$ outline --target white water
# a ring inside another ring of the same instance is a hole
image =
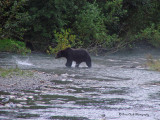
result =
[[[32,64],[29,60],[29,58],[28,58],[24,60],[19,59],[16,57],[14,57],[17,65],[28,66],[33,66],[33,62]]]

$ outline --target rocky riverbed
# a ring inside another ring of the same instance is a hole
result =
[[[26,56],[22,56],[14,54],[0,54],[0,67],[14,68],[16,65],[21,70],[25,70],[24,74],[10,74],[5,77],[0,76],[0,119],[5,120],[15,119],[18,120],[34,119],[43,120],[49,119],[56,120],[97,120],[101,119],[112,120],[130,120],[128,119],[137,120],[159,120],[160,116],[160,93],[159,89],[160,83],[160,74],[159,72],[146,69],[143,65],[147,60],[146,57],[146,53],[135,52],[137,53],[116,54],[116,55],[92,57],[93,67],[90,69],[86,68],[85,64],[80,65],[78,69],[73,67],[69,69],[65,67],[66,59],[55,59],[51,56],[43,54],[33,54]],[[151,53],[153,57],[158,59],[160,58],[159,51]]]
[[[8,91],[23,90],[40,89],[48,85],[52,85],[53,83],[49,82],[54,79],[58,79],[58,75],[49,73],[41,72],[33,70],[24,70],[24,74],[22,75],[18,75],[14,74],[10,75],[4,77],[0,76],[0,91]]]

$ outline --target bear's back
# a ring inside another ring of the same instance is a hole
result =
[[[80,62],[85,62],[86,60],[90,60],[90,58],[89,54],[85,49],[81,48],[77,49],[72,49],[72,56],[73,60],[77,62],[77,61]]]

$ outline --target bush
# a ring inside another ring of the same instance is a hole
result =
[[[11,52],[24,54],[29,53],[32,51],[30,50],[25,47],[25,43],[23,42],[18,41],[10,39],[2,39],[4,40],[0,40],[0,52]]]
[[[108,33],[114,34],[120,32],[121,28],[122,29],[121,27],[124,21],[122,20],[121,22],[121,19],[127,15],[127,9],[126,11],[123,7],[123,0],[107,0],[105,4],[101,6],[103,6],[103,11],[105,18],[104,22],[106,26],[108,31],[110,32]]]
[[[144,40],[147,41],[147,42],[155,47],[158,47],[156,48],[160,47],[160,23],[157,28],[154,23],[153,25],[152,23],[151,27],[148,27],[140,32],[136,37],[136,38],[140,40]]]
[[[69,29],[65,30],[61,30],[63,31],[61,32],[54,31],[54,35],[57,43],[57,46],[54,48],[53,49],[50,45],[49,48],[47,51],[48,54],[54,54],[61,50],[62,50],[68,47],[81,47],[83,43],[78,39],[76,39],[76,35],[71,34],[71,30]]]
[[[75,30],[80,37],[81,39],[84,43],[84,47],[89,46],[92,44],[92,46],[96,46],[97,45],[105,40],[107,31],[104,24],[104,17],[102,13],[101,14],[101,10],[96,3],[86,3],[86,4],[78,15],[76,15],[76,22],[74,23],[75,27]]]
[[[23,37],[23,36],[27,29],[26,24],[27,21],[28,23],[30,19],[30,15],[29,17],[28,12],[25,11],[25,7],[26,7],[27,0],[1,0],[0,3],[0,22],[1,20],[0,29],[0,39],[8,38],[21,39],[22,41]]]
[[[76,22],[74,23],[75,27],[75,30],[79,36],[81,40],[84,44],[83,43],[83,47],[91,48],[92,50],[93,51],[98,52],[96,51],[106,50],[116,46],[120,41],[119,36],[115,34],[109,34],[107,27],[106,29],[105,21],[106,19],[100,8],[97,3],[90,3],[88,2],[82,9],[78,15],[76,15]],[[111,19],[110,22],[112,21],[113,22]],[[110,17],[112,16],[111,14]]]
[[[155,59],[149,54],[147,57],[146,67],[149,67],[149,69],[157,71],[160,71],[160,60],[159,59]]]

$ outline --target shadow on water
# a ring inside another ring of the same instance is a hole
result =
[[[59,79],[55,79],[51,80],[52,85],[46,85],[45,88],[40,88],[35,90],[31,90],[8,92],[0,91],[0,119],[15,119],[19,120],[26,119],[34,119],[43,120],[47,119],[60,120],[101,120],[99,119],[108,120],[130,120],[128,119],[138,120],[142,119],[149,120],[158,120],[160,117],[160,106],[159,104],[160,100],[159,83],[160,74],[157,72],[146,70],[142,65],[146,59],[144,55],[134,55],[132,56],[118,55],[99,57],[92,57],[93,63],[93,67],[89,70],[84,63],[78,68],[68,68],[64,67],[65,63],[65,59],[54,59],[53,56],[50,56],[42,54],[32,54],[28,56],[23,56],[12,54],[1,54],[0,57],[1,58],[0,63],[7,66],[14,66],[18,65],[19,68],[24,69],[31,69],[45,72],[58,75]]]

